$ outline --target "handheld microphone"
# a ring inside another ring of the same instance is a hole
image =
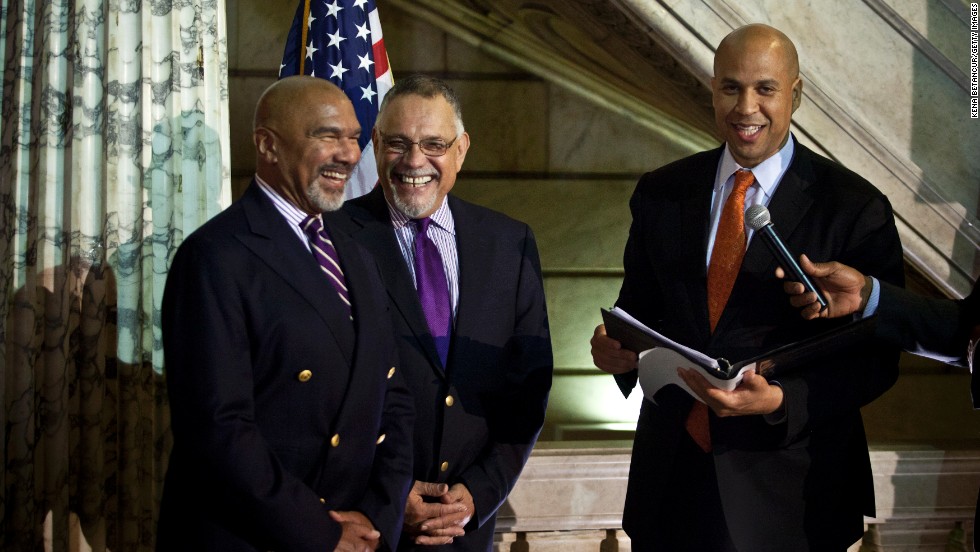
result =
[[[828,302],[821,292],[804,272],[798,263],[795,256],[791,254],[775,230],[768,209],[762,205],[752,205],[745,212],[745,224],[763,236],[765,242],[783,268],[794,277],[796,281],[802,283],[808,292],[814,292],[821,307],[821,311],[828,307]]]

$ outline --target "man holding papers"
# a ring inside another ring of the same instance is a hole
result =
[[[748,25],[729,34],[717,48],[712,85],[716,121],[725,146],[669,164],[642,177],[630,202],[633,220],[624,256],[625,278],[616,305],[665,336],[711,357],[738,362],[833,329],[847,320],[804,321],[785,300],[780,282],[774,275],[776,260],[764,244],[747,233],[741,216],[749,205],[766,204],[788,247],[816,259],[838,258],[884,281],[902,285],[902,251],[888,200],[863,178],[805,148],[789,134],[791,116],[801,103],[802,88],[795,45],[781,32],[765,25]],[[732,391],[714,388],[699,374],[682,369],[682,378],[707,407],[676,385],[668,385],[643,402],[636,432],[623,524],[635,551],[844,551],[863,534],[863,515],[874,515],[874,496],[867,445],[859,409],[886,391],[897,378],[898,350],[864,342],[829,355],[814,356],[770,379],[749,371]],[[605,326],[599,326],[591,342],[595,365],[614,376],[626,395],[637,383],[637,355],[606,335]]]

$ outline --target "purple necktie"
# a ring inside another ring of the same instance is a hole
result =
[[[414,242],[414,261],[417,289],[422,308],[435,343],[442,365],[446,367],[452,323],[450,297],[446,276],[441,256],[437,247],[426,235],[431,219],[413,219],[417,229],[417,233]]]
[[[321,268],[328,278],[346,307],[351,320],[353,320],[347,287],[343,273],[339,263],[339,257],[326,228],[323,227],[320,217],[315,215],[309,215],[300,225],[308,237],[311,250]]]

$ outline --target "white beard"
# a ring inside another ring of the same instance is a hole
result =
[[[398,210],[409,218],[414,219],[420,218],[421,215],[429,211],[435,206],[437,195],[434,193],[430,196],[419,198],[410,203],[404,199],[398,194],[396,189],[393,194],[393,202]]]
[[[322,212],[329,212],[339,210],[344,202],[344,195],[342,189],[340,192],[326,191],[314,182],[307,188],[306,193],[308,199]]]

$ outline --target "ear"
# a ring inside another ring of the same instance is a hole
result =
[[[453,147],[457,148],[456,167],[457,172],[461,170],[465,157],[470,145],[470,139],[468,134],[464,131],[462,135],[460,135]]]
[[[798,109],[801,103],[802,99],[802,92],[803,84],[802,79],[798,77],[794,83],[792,93],[792,104],[794,113]]]
[[[376,160],[381,159],[383,152],[383,146],[380,132],[376,125],[372,129],[371,138],[374,154]]]
[[[269,130],[263,127],[258,127],[253,133],[253,140],[256,150],[256,154],[266,162],[271,164],[277,162],[277,146],[274,134]]]

